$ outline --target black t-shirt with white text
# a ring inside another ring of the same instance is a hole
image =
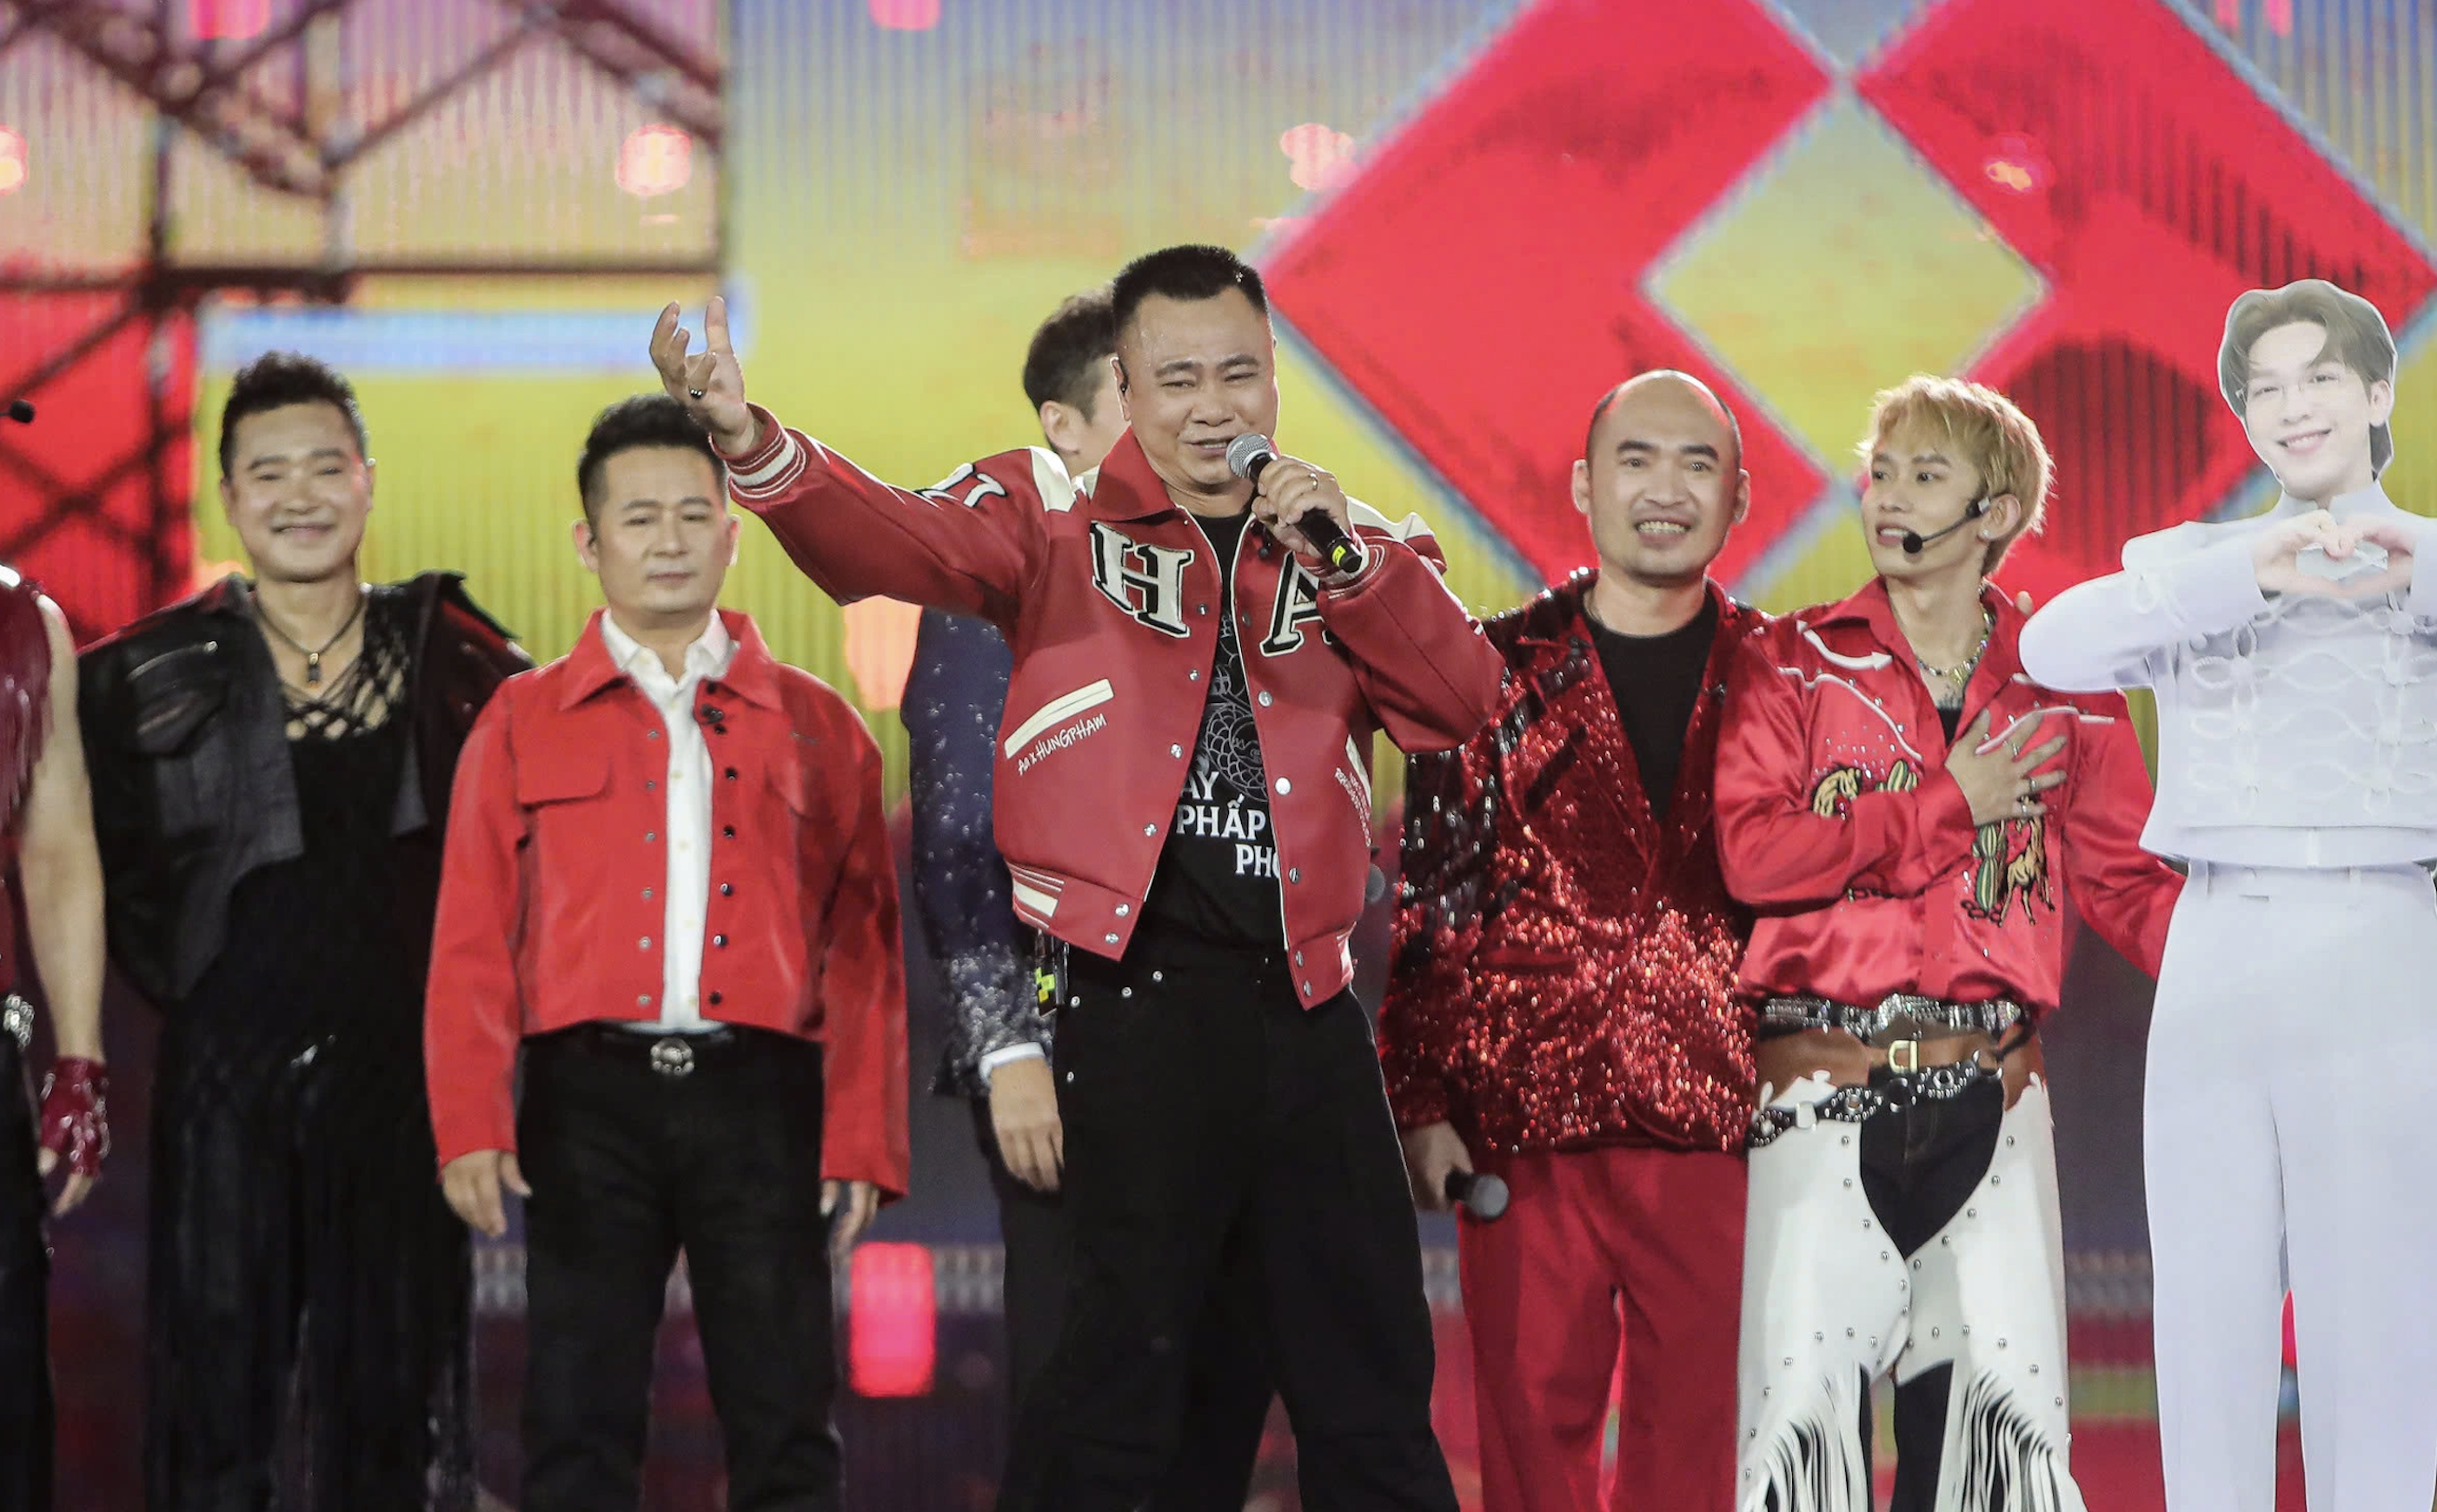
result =
[[[1197,747],[1145,906],[1146,921],[1156,920],[1218,944],[1277,947],[1285,938],[1277,866],[1261,749],[1228,590],[1237,547],[1250,513],[1225,518],[1197,517],[1214,554],[1220,577],[1218,636]]]

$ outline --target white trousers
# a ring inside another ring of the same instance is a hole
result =
[[[2145,1135],[2160,1427],[2169,1512],[2273,1512],[2282,1302],[2288,1281],[2294,1297],[2307,1496],[2311,1512],[2427,1512],[2437,1490],[2437,1110],[2428,1095],[2437,1053],[2437,892],[2418,868],[2311,872],[2197,866],[2173,916],[2160,978],[2147,1064]]]
[[[2070,1472],[2061,1250],[2051,1119],[2045,1085],[2035,1079],[2004,1119],[1990,1166],[1967,1204],[1908,1260],[1880,1228],[1860,1179],[1860,1125],[1825,1120],[1787,1131],[1751,1153],[1739,1392],[1739,1512],[1869,1512],[1873,1503],[1859,1430],[1866,1382],[1890,1373],[1902,1384],[1943,1364],[1953,1366],[1936,1504],[1938,1512],[2085,1512]],[[1808,1079],[1775,1100],[1778,1105],[1816,1104],[1834,1089]]]

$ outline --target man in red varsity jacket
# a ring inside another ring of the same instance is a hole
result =
[[[426,1032],[430,1101],[445,1190],[467,1224],[503,1233],[502,1188],[525,1195],[529,1334],[523,1506],[531,1512],[598,1512],[638,1505],[655,1331],[671,1266],[683,1249],[737,1510],[839,1506],[830,1276],[885,1196],[907,1184],[907,1057],[897,885],[883,813],[879,751],[853,707],[815,677],[775,661],[747,616],[715,607],[742,523],[728,512],[723,465],[683,407],[657,394],[614,405],[595,424],[577,471],[586,511],[575,542],[607,600],[567,657],[506,682],[476,723],[458,766],[433,949]]]
[[[1727,670],[1737,644],[1763,619],[1706,577],[1749,498],[1734,418],[1703,385],[1677,373],[1652,373],[1618,387],[1598,404],[1573,483],[1600,565],[1484,626],[1511,669],[1499,716],[1458,752],[1411,757],[1395,954],[1379,1030],[1389,1086],[1419,1203],[1443,1208],[1448,1172],[1480,1168],[1506,1181],[1513,1204],[1501,1221],[1460,1225],[1461,1276],[1477,1383],[1484,1512],[1590,1512],[1597,1496],[1611,1385],[1622,1355],[1624,1382],[1615,1505],[1723,1512],[1732,1505],[1736,1345],[1745,1196],[1743,1147],[1754,1104],[1750,1011],[1733,992],[1749,914],[1729,897],[1718,865],[1710,791]]]
[[[990,618],[1008,634],[1014,664],[994,782],[994,827],[1020,916],[1070,948],[1049,971],[1076,1276],[1068,1324],[1024,1416],[1001,1506],[1078,1512],[1138,1506],[1174,1452],[1184,1384],[1184,1345],[1214,1289],[1259,1297],[1309,1500],[1338,1508],[1453,1508],[1453,1492],[1428,1421],[1432,1346],[1403,1169],[1365,1017],[1350,995],[1348,936],[1362,908],[1370,868],[1371,738],[1383,729],[1406,750],[1446,749],[1482,723],[1499,686],[1499,658],[1440,580],[1438,549],[1417,518],[1394,524],[1350,502],[1324,470],[1279,457],[1251,484],[1230,471],[1229,443],[1276,425],[1273,341],[1258,275],[1224,249],[1182,246],[1139,258],[1113,282],[1118,376],[1131,429],[1098,468],[1077,479],[1042,447],[990,458],[919,494],[890,488],[747,403],[716,303],[706,353],[691,356],[673,305],[654,335],[655,362],[731,459],[734,495],[762,515],[804,571],[841,601],[879,594]],[[1360,543],[1350,571],[1331,571],[1297,522],[1323,513]]]
[[[1849,600],[1787,616],[1747,640],[1732,669],[1715,776],[1720,854],[1730,891],[1758,912],[1740,983],[1759,1010],[1761,1108],[1752,1124],[1740,1390],[1740,1507],[1865,1512],[1870,1505],[1867,1393],[1879,1374],[1895,1376],[1898,1510],[2080,1509],[2069,1468],[2061,1260],[2051,1128],[2034,1027],[2058,1003],[2068,902],[2126,957],[2154,975],[2181,878],[2139,847],[2151,786],[2121,697],[2062,694],[2032,684],[2017,659],[2023,613],[1986,581],[2013,539],[2039,523],[2050,469],[2037,428],[2003,396],[1973,383],[1918,377],[1880,396],[1870,429],[1862,519],[1878,577]]]

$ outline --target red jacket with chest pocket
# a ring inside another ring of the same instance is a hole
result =
[[[842,603],[878,595],[991,619],[1007,634],[1015,661],[994,772],[994,828],[1023,919],[1072,946],[1118,958],[1137,923],[1197,747],[1221,614],[1235,614],[1269,790],[1287,943],[1304,1005],[1328,1000],[1352,979],[1348,939],[1364,905],[1371,853],[1372,734],[1381,729],[1406,752],[1454,748],[1486,721],[1499,693],[1503,662],[1442,581],[1439,548],[1417,516],[1396,524],[1358,504],[1353,519],[1369,560],[1348,584],[1324,587],[1265,532],[1248,527],[1239,540],[1230,595],[1224,599],[1205,534],[1170,498],[1130,431],[1096,470],[1071,480],[1054,453],[1034,447],[994,455],[918,494],[886,485],[756,408],[763,441],[730,465],[732,496],[762,516],[805,574]]]
[[[512,1081],[520,1039],[596,1019],[654,1021],[663,1009],[668,750],[658,711],[608,656],[596,614],[569,655],[504,682],[468,735],[455,777],[427,1001],[425,1038],[431,1114],[440,1163],[481,1149],[517,1149]],[[704,1018],[795,1034],[823,1044],[823,1177],[874,1182],[889,1197],[905,1192],[909,1168],[904,984],[895,869],[883,809],[880,752],[854,708],[815,676],[774,660],[748,617],[720,611],[737,648],[727,673],[695,690],[712,764],[711,854],[698,1000]]]

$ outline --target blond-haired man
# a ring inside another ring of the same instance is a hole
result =
[[[1748,1512],[1868,1512],[1870,1496],[1868,1391],[1877,1377],[1895,1377],[1898,1512],[2013,1508],[2079,1512],[2069,1467],[2060,1250],[2052,1137],[2035,1026],[2058,1004],[2068,900],[2129,958],[2154,972],[2180,878],[2138,847],[2150,788],[2120,696],[2057,695],[2023,676],[2014,648],[2024,617],[1988,580],[2012,541],[2040,524],[2050,467],[2035,426],[1999,393],[1974,383],[1918,377],[1879,396],[1868,432],[1862,520],[1877,576],[1849,600],[1773,621],[1746,642],[1731,674],[1715,775],[1720,855],[1728,888],[1759,914],[1739,983],[1758,1013],[1760,1104],[1751,1137],[1739,1396],[1739,1505]]]

